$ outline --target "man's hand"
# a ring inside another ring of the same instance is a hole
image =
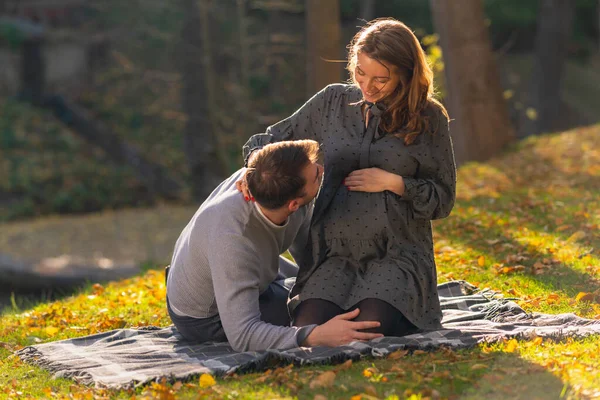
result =
[[[353,171],[345,178],[343,184],[351,191],[374,192],[381,192],[388,190],[400,195],[402,195],[404,191],[404,185],[403,178],[399,175],[394,174],[378,168],[367,168]]]
[[[302,345],[307,347],[320,346],[328,346],[333,347],[347,344],[356,340],[364,341],[382,337],[384,334],[361,332],[359,331],[365,329],[375,328],[380,326],[380,322],[374,321],[350,321],[359,315],[360,309],[355,310],[342,314],[336,316],[325,323],[314,328]]]

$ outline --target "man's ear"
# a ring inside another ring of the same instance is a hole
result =
[[[299,198],[298,198],[291,200],[288,204],[288,210],[292,213],[298,210],[301,204]]]

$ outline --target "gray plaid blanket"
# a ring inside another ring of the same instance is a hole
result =
[[[346,346],[334,347],[298,348],[282,351],[272,350],[257,352],[236,353],[227,343],[210,343],[198,344],[185,341],[173,327],[162,328],[120,329],[84,337],[42,344],[21,349],[17,353],[22,360],[35,364],[54,373],[56,377],[69,377],[81,383],[117,389],[137,386],[166,377],[171,380],[181,380],[203,373],[219,375],[271,368],[276,365],[293,363],[298,365],[339,363],[349,359],[355,360],[365,356],[383,357],[399,349],[417,350],[429,350],[441,347],[462,348],[473,346],[479,342],[499,340],[512,337],[526,339],[538,336],[548,338],[561,339],[568,336],[583,337],[593,334],[600,334],[600,321],[583,319],[573,314],[549,314],[527,313],[514,302],[490,290],[479,290],[465,281],[453,281],[439,285],[440,300],[443,311],[442,329],[399,337],[386,337],[367,342],[354,342]]]

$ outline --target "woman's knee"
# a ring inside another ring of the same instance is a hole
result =
[[[351,309],[358,308],[361,310],[359,316],[354,320],[359,321],[376,321],[380,322],[380,327],[373,328],[363,331],[371,333],[380,333],[386,336],[403,336],[412,333],[416,328],[400,311],[390,304],[382,300],[369,298],[358,303]]]
[[[294,311],[293,316],[293,325],[298,326],[304,326],[314,324],[320,325],[328,321],[332,318],[344,312],[339,306],[329,301],[321,299],[308,299],[301,302]]]

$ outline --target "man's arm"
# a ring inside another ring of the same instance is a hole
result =
[[[254,248],[250,240],[238,235],[214,235],[210,249],[216,249],[210,253],[209,258],[217,306],[225,333],[232,348],[237,351],[257,351],[269,349],[285,349],[303,346],[338,346],[357,340],[368,340],[381,337],[381,334],[361,332],[361,330],[379,327],[380,323],[369,321],[351,321],[360,313],[358,309],[335,317],[321,325],[310,325],[302,327],[287,327],[272,325],[261,320],[259,304],[259,268],[264,267],[260,265]]]
[[[214,235],[209,259],[217,305],[223,327],[229,342],[235,351],[258,351],[268,349],[285,349],[297,347],[304,342],[315,326],[313,325],[300,328],[277,326],[262,321],[259,306],[259,268],[266,267],[260,265],[254,248],[250,240],[238,235]]]

